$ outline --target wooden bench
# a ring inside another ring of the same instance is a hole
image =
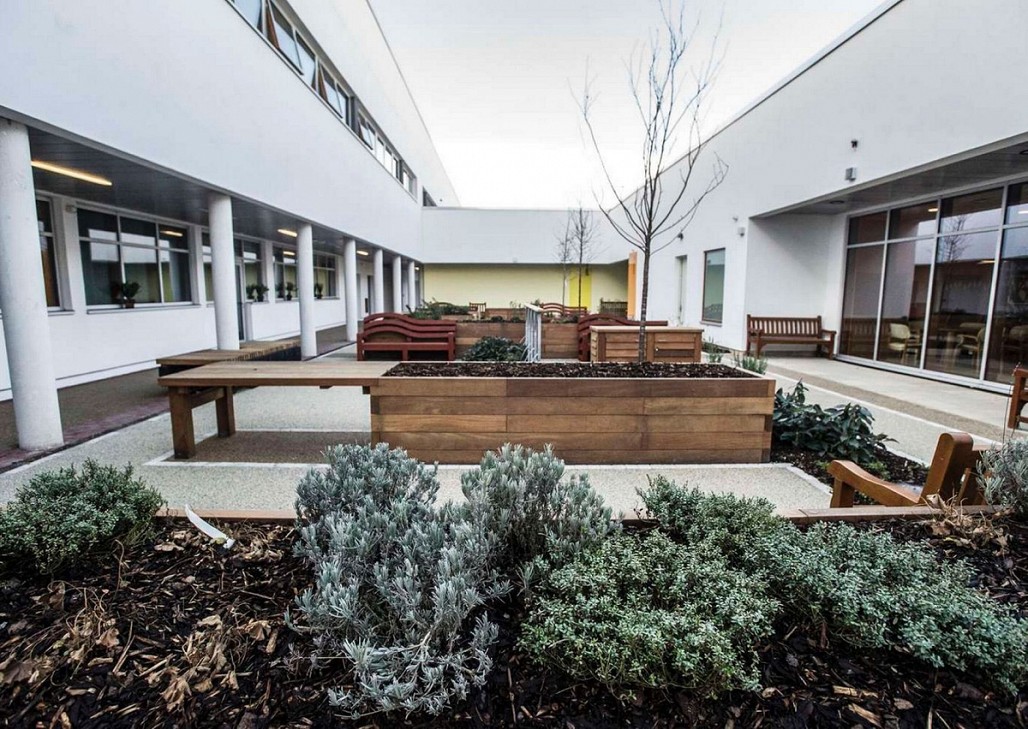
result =
[[[1016,367],[1013,372],[1013,386],[1010,398],[1010,404],[1008,416],[1007,427],[1013,430],[1017,429],[1020,423],[1024,422],[1028,422],[1028,418],[1022,416],[1021,412],[1028,398],[1028,368]]]
[[[591,338],[590,329],[594,326],[639,326],[642,322],[623,317],[599,313],[597,314],[587,314],[580,317],[577,323],[578,349],[578,360],[584,362],[590,361]],[[668,322],[663,320],[655,321],[647,321],[647,326],[667,326]]]
[[[371,387],[395,363],[391,362],[362,363],[343,361],[313,361],[309,362],[225,362],[196,367],[158,378],[158,384],[168,388],[173,443],[175,458],[190,459],[196,454],[193,409],[207,403],[215,401],[218,436],[227,438],[236,432],[233,392],[236,388],[266,386],[305,386],[325,389],[336,386],[352,386]]]
[[[552,319],[578,317],[588,314],[587,308],[579,306],[567,306],[556,302],[542,303],[539,306],[544,317]]]
[[[924,488],[918,492],[905,485],[887,482],[872,475],[851,461],[835,460],[829,466],[828,471],[835,478],[831,507],[853,507],[854,495],[858,492],[885,506],[912,506],[928,504],[931,497],[937,497],[944,502],[955,500],[960,504],[974,505],[983,503],[983,498],[977,475],[977,469],[982,450],[975,447],[971,436],[965,433],[943,433],[940,437],[927,476]]]
[[[448,362],[456,358],[456,321],[424,320],[393,313],[380,313],[370,315],[364,319],[363,329],[357,336],[357,361],[364,361],[368,352],[398,352],[402,361],[408,361],[412,352],[444,352]]]
[[[762,317],[747,315],[747,355],[755,343],[757,357],[761,356],[763,346],[770,344],[810,344],[816,346],[819,353],[823,348],[826,356],[831,359],[834,355],[836,331],[822,328],[822,320],[820,316],[811,318],[789,317]]]
[[[158,376],[163,376],[187,369],[220,362],[261,360],[262,361],[297,361],[301,359],[299,338],[294,337],[288,339],[265,341],[241,341],[239,350],[206,349],[158,358],[156,362],[158,366]]]

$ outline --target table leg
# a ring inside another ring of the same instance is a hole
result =
[[[233,389],[230,385],[222,388],[221,396],[216,401],[216,410],[218,430],[219,437],[228,437],[234,434],[236,430],[234,415],[234,408]]]
[[[191,398],[189,390],[184,388],[169,388],[169,402],[173,440],[174,456],[180,459],[189,459],[196,455],[196,450]]]

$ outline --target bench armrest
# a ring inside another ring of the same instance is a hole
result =
[[[821,332],[821,336],[824,336],[829,335],[834,336],[837,334],[837,330],[832,330],[822,329]]]
[[[921,503],[920,495],[902,486],[888,482],[874,476],[853,462],[844,460],[835,460],[830,463],[828,470],[835,480],[831,507],[849,507],[853,505],[853,492],[859,492],[885,506],[915,506]]]

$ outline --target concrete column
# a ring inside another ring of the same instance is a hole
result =
[[[315,306],[312,228],[310,224],[301,224],[298,231],[297,268],[297,285],[299,297],[299,308],[301,348],[301,357],[305,359],[317,357],[317,345],[314,306]]]
[[[217,348],[223,350],[239,350],[235,260],[234,239],[231,197],[217,193],[210,193],[208,200],[209,233],[212,252],[212,268],[213,288],[217,342]]]
[[[384,299],[384,284],[383,251],[380,249],[375,249],[373,253],[373,287],[371,313],[377,313],[385,310]]]
[[[187,230],[187,237],[192,264],[190,277],[193,288],[193,302],[202,306],[207,303],[205,286],[202,229],[197,225],[190,225]]]
[[[358,301],[359,290],[357,264],[356,241],[352,239],[346,239],[344,249],[344,275],[345,279],[344,288],[347,339],[355,341],[357,337],[359,316]]]
[[[402,266],[402,258],[396,255],[392,260],[392,281],[393,297],[392,307],[394,312],[399,313],[404,313],[403,307],[402,290],[403,273]]]
[[[417,309],[419,303],[417,299],[416,286],[416,282],[415,261],[408,261],[407,268],[407,305],[412,310]]]
[[[0,118],[0,307],[12,390],[13,406],[19,446],[26,450],[37,450],[63,445],[63,437],[41,263],[35,197],[28,131],[22,124]]]

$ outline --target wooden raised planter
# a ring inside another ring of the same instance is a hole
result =
[[[769,461],[775,381],[755,376],[743,378],[517,378],[495,377],[383,377],[370,388],[372,442],[386,442],[424,461],[451,464],[476,464],[485,452],[508,442],[538,449],[551,443],[560,457],[573,464],[758,463]]]
[[[457,355],[459,359],[471,346],[484,337],[502,337],[517,342],[523,341],[525,334],[525,322],[516,322],[463,321],[457,323],[456,348]],[[543,322],[543,344],[542,355],[544,359],[577,359],[577,326],[573,323],[555,323]]]
[[[576,323],[543,322],[542,353],[543,359],[578,359],[578,335]]]
[[[702,329],[664,326],[648,326],[646,330],[646,342],[645,361],[659,363],[700,363],[702,356]],[[639,335],[639,326],[595,326],[590,328],[590,354],[592,362],[636,362],[638,357]]]

